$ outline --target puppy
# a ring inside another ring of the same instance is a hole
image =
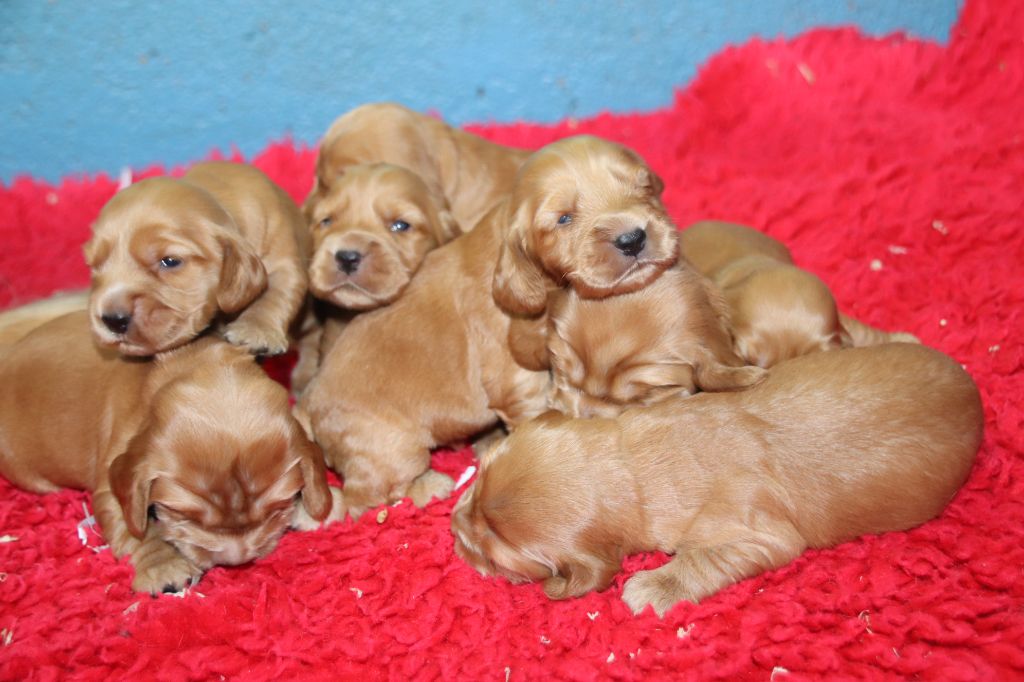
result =
[[[354,311],[363,311],[390,304],[402,293],[428,252],[461,233],[443,197],[430,189],[418,175],[402,167],[379,163],[351,166],[323,195],[312,210],[311,225],[313,252],[309,269],[310,293],[319,300],[312,312],[315,316],[304,324],[306,332],[300,344],[300,359],[292,375],[291,385],[298,395],[316,370],[323,347],[330,345]]]
[[[760,385],[739,393],[707,393],[627,411],[615,419],[575,420],[553,413],[521,426],[483,460],[478,478],[457,503],[452,518],[456,552],[479,572],[519,580],[542,580],[548,597],[561,599],[608,587],[626,554],[656,549],[676,555],[664,567],[634,574],[625,584],[623,599],[636,614],[650,604],[660,616],[681,600],[698,601],[735,582],[790,562],[808,548],[829,547],[864,534],[909,529],[938,515],[966,479],[982,437],[983,415],[977,387],[959,364],[935,350],[912,344],[887,345],[814,354],[778,364]]]
[[[900,341],[919,342],[914,336],[903,332],[887,333],[840,314],[831,291],[818,277],[795,266],[787,248],[779,242],[746,226],[706,220],[683,230],[680,239],[683,256],[721,288],[729,307],[737,352],[746,362],[767,368],[781,361],[816,351]]]
[[[307,218],[311,218],[320,203],[350,166],[367,163],[384,162],[404,167],[420,176],[432,192],[446,199],[458,224],[471,228],[509,191],[519,167],[529,155],[529,151],[498,145],[448,125],[434,117],[423,115],[395,103],[371,103],[356,108],[340,117],[330,126],[321,143],[317,159],[314,185],[303,205]]]
[[[92,273],[91,322],[95,340],[126,355],[147,356],[184,345],[214,322],[223,323],[223,338],[256,354],[282,354],[288,347],[288,329],[303,303],[306,290],[304,254],[308,252],[308,236],[298,209],[289,197],[257,169],[240,164],[213,162],[196,165],[180,179],[165,177],[146,179],[121,191],[106,204],[93,227],[93,236],[83,250]]]
[[[647,405],[674,396],[687,396],[699,390],[714,391],[743,389],[764,378],[764,369],[745,365],[733,351],[726,304],[714,285],[682,259],[653,282],[639,291],[598,299],[583,299],[571,289],[554,295],[549,306],[550,322],[548,344],[553,385],[552,407],[575,417],[614,416],[633,405]]]
[[[636,153],[627,148],[595,137],[583,135],[567,138],[545,148],[545,153],[529,158],[515,186],[515,212],[503,241],[493,281],[494,299],[508,312],[532,317],[546,311],[548,292],[569,286],[582,298],[598,298],[635,291],[649,284],[678,259],[677,231],[660,200],[663,183]]]
[[[271,551],[293,517],[324,520],[334,503],[326,481],[322,454],[290,415],[287,391],[267,376],[246,352],[210,335],[152,360],[120,357],[114,350],[95,346],[90,337],[90,313],[81,310],[45,323],[0,352],[0,473],[17,486],[40,494],[71,486],[92,491],[94,513],[115,556],[130,555],[135,572],[132,588],[143,592],[176,591],[214,565],[244,564]],[[306,516],[295,508],[299,493]]]
[[[473,230],[427,255],[420,270],[401,297],[391,305],[359,315],[346,326],[324,358],[320,371],[298,401],[297,413],[323,449],[329,465],[345,478],[344,499],[353,518],[369,507],[410,496],[417,505],[449,494],[453,480],[429,469],[431,448],[467,438],[494,426],[500,420],[511,427],[546,410],[549,384],[548,372],[530,370],[517,363],[508,344],[511,316],[497,305],[490,290],[506,231],[527,232],[551,190],[571,181],[573,198],[561,191],[558,200],[581,202],[574,214],[584,226],[618,224],[627,206],[638,218],[651,219],[650,200],[634,198],[648,189],[652,176],[634,154],[618,145],[593,138],[568,138],[539,150],[522,167],[511,195],[496,206]],[[649,267],[626,265],[624,271]]]

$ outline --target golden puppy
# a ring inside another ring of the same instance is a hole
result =
[[[478,478],[457,503],[452,518],[456,552],[483,575],[501,574],[514,581],[542,580],[548,597],[561,599],[608,587],[626,554],[657,549],[676,556],[656,570],[638,572],[626,582],[622,598],[637,614],[649,604],[661,615],[680,600],[698,601],[733,583],[792,561],[806,549],[829,547],[865,534],[912,528],[938,515],[966,479],[982,437],[983,415],[978,389],[960,365],[940,352],[919,345],[899,343],[810,355],[776,365],[760,385],[738,393],[707,393],[626,411],[615,419],[578,420],[552,413],[521,426],[483,459]]]
[[[546,311],[548,292],[569,286],[582,298],[598,298],[635,291],[651,282],[678,259],[677,231],[659,199],[664,185],[636,153],[623,146],[590,136],[569,137],[544,148],[545,153],[532,156],[523,167],[514,190],[515,211],[504,237],[493,281],[494,298],[505,310],[518,315],[535,316]]]
[[[241,564],[269,553],[296,514],[296,495],[310,517],[325,519],[333,502],[326,480],[322,455],[291,416],[287,393],[242,350],[209,336],[150,361],[119,356],[113,350],[97,348],[90,338],[89,312],[81,311],[49,321],[0,353],[0,474],[26,490],[44,494],[66,486],[91,490],[95,515],[115,556],[130,555],[136,572],[132,587],[140,592],[176,591],[212,566]]]
[[[300,213],[292,200],[257,169],[240,164],[213,162],[196,165],[182,178],[159,177],[144,180],[116,194],[102,210],[83,252],[92,271],[91,322],[96,340],[127,355],[147,356],[186,344],[214,322],[224,323],[223,338],[256,354],[280,354],[288,348],[288,330],[304,301],[307,280],[303,255],[308,253],[308,236]]]
[[[709,277],[721,288],[729,307],[737,353],[747,362],[768,368],[781,361],[817,351],[898,341],[917,342],[916,337],[906,333],[887,333],[840,314],[831,291],[818,277],[795,266],[787,248],[779,242],[751,228],[717,221],[703,221],[683,230],[680,236],[682,254],[701,272]]]
[[[554,391],[551,405],[562,412],[577,417],[614,416],[630,406],[650,404],[674,396],[687,396],[699,390],[714,391],[743,389],[764,378],[765,370],[747,365],[734,353],[725,301],[715,286],[682,259],[653,282],[639,291],[598,299],[584,299],[571,290],[553,295],[549,307],[548,347]]]
[[[434,117],[420,114],[395,103],[371,103],[356,108],[338,118],[330,127],[321,142],[317,160],[314,185],[302,208],[308,219],[312,216],[320,202],[350,166],[367,163],[383,162],[402,166],[419,175],[434,193],[446,199],[457,222],[466,229],[472,228],[510,189],[519,167],[530,152],[496,144],[448,125]]]
[[[461,234],[458,225],[448,210],[443,196],[431,191],[418,175],[402,167],[381,163],[350,167],[325,193],[311,214],[313,249],[309,272],[310,291],[318,298],[348,310],[367,310],[393,302],[405,288],[428,252]]]

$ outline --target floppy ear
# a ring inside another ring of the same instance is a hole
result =
[[[525,208],[520,208],[511,215],[510,222],[502,242],[492,284],[492,291],[494,299],[499,306],[508,312],[525,315],[534,315],[544,311],[547,303],[547,289],[546,276],[535,256],[526,245],[526,234],[531,226]]]
[[[143,539],[147,528],[150,493],[156,475],[146,463],[145,450],[139,442],[140,436],[136,436],[130,443],[126,452],[114,459],[110,466],[108,473],[111,489],[120,504],[127,528],[132,535],[139,539]]]
[[[302,503],[307,513],[314,519],[318,521],[323,521],[331,511],[332,499],[326,476],[326,469],[322,452],[318,445],[307,439],[302,429],[297,422],[293,421],[291,439],[292,447],[299,458],[299,468],[303,482],[303,488],[301,492]]]
[[[222,248],[223,258],[217,301],[220,310],[226,313],[234,313],[243,309],[267,288],[267,275],[263,263],[250,245],[236,234],[223,230],[218,237],[218,241]]]

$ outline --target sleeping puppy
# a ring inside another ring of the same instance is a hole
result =
[[[832,293],[818,277],[794,265],[788,250],[783,244],[751,228],[723,222],[703,221],[683,230],[680,236],[682,254],[701,272],[709,277],[721,288],[729,307],[737,352],[746,362],[767,368],[781,361],[816,351],[856,346],[874,345],[895,341],[918,342],[915,336],[900,332],[891,334],[871,327],[839,313]]]
[[[346,326],[324,358],[321,368],[299,400],[296,413],[323,449],[329,465],[345,478],[344,500],[354,518],[367,508],[408,496],[418,505],[449,495],[453,480],[429,469],[431,448],[465,439],[495,426],[499,420],[511,427],[546,410],[549,373],[526,369],[514,359],[508,340],[512,317],[497,305],[490,291],[504,235],[508,230],[527,231],[551,191],[572,182],[571,195],[581,202],[575,209],[583,242],[588,232],[600,232],[600,225],[618,225],[626,214],[653,221],[649,199],[634,198],[645,191],[652,177],[636,156],[618,145],[593,138],[568,138],[540,149],[523,165],[511,195],[493,209],[473,230],[427,255],[420,270],[400,298],[390,305],[357,316]],[[568,200],[568,190],[558,193],[559,200]],[[634,265],[621,268],[632,273]]]
[[[599,299],[584,299],[571,290],[553,294],[549,307],[548,347],[553,385],[552,407],[575,417],[611,417],[634,405],[648,405],[675,396],[687,396],[699,390],[710,391],[736,390],[750,386],[763,378],[765,370],[747,365],[734,353],[725,301],[715,286],[682,259],[643,290]]]
[[[446,199],[458,224],[470,229],[509,191],[519,168],[530,152],[496,144],[448,125],[434,117],[421,114],[395,103],[371,103],[356,108],[338,118],[329,128],[320,144],[313,188],[302,206],[307,218],[311,218],[320,203],[349,167],[360,164],[383,162],[405,167],[420,176],[432,192]]]
[[[213,323],[221,323],[223,337],[255,354],[278,355],[288,348],[288,329],[303,304],[306,288],[306,274],[302,254],[308,253],[308,235],[298,209],[288,196],[256,168],[240,164],[213,162],[196,165],[180,179],[161,177],[146,179],[121,191],[106,204],[93,227],[93,236],[83,249],[92,274],[91,322],[95,340],[126,355],[147,356],[186,344]]]
[[[638,572],[624,583],[623,599],[636,614],[650,604],[660,616],[681,600],[699,601],[740,580],[787,564],[808,548],[829,547],[865,534],[910,529],[938,515],[966,479],[982,437],[983,415],[978,389],[954,360],[925,346],[900,343],[810,355],[776,365],[762,384],[741,393],[707,393],[627,411],[615,419],[576,420],[552,413],[518,428],[483,460],[478,478],[457,503],[452,518],[456,552],[482,574],[507,576],[511,581],[542,580],[548,597],[561,599],[608,587],[626,554],[657,549],[676,556],[659,569]]]
[[[0,351],[0,473],[17,486],[41,494],[68,487],[91,490],[95,515],[115,556],[130,555],[135,572],[132,588],[142,592],[177,591],[214,565],[238,565],[270,553],[293,518],[299,523],[325,519],[334,504],[326,479],[322,455],[291,416],[286,390],[267,376],[246,352],[210,335],[152,360],[120,357],[115,351],[93,345],[88,312],[82,311],[51,320]],[[53,415],[41,429],[40,418]],[[296,507],[299,494],[304,512]]]
[[[318,367],[321,352],[332,343],[353,312],[368,310],[392,303],[402,293],[428,253],[461,233],[443,197],[430,189],[418,175],[400,166],[378,163],[352,166],[324,194],[312,210],[310,228],[313,244],[313,253],[309,268],[309,290],[317,300],[304,326],[305,332],[299,345],[300,359],[292,374],[291,385],[296,394],[300,394]]]

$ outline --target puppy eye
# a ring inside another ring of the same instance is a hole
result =
[[[318,225],[322,228],[326,228],[330,226],[333,222],[333,217],[326,217],[319,221]]]
[[[560,215],[557,221],[558,225],[565,225],[571,223],[573,219],[572,215],[568,213]]]
[[[391,232],[404,232],[410,229],[410,225],[406,221],[400,220],[395,220],[390,226],[389,228]]]
[[[165,269],[173,269],[178,267],[182,264],[182,260],[178,258],[171,256],[166,256],[160,260],[160,266]]]

